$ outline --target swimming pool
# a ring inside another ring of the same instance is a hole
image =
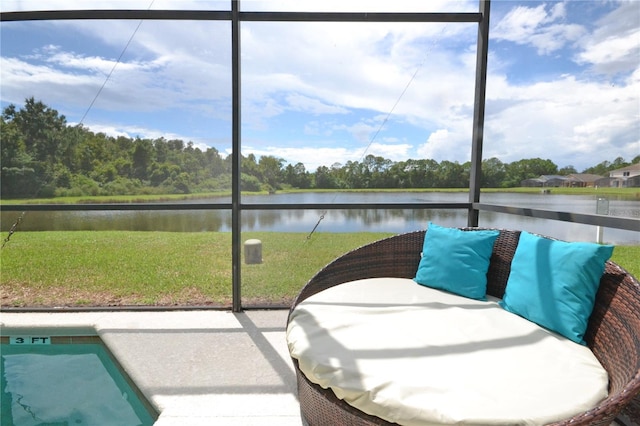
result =
[[[84,425],[99,426],[103,425],[142,426],[152,426],[158,415],[119,366],[114,358],[98,336],[53,336],[44,331],[32,330],[19,332],[2,330],[0,371],[1,387],[1,425],[29,426],[44,425]]]

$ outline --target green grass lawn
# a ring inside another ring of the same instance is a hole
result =
[[[232,272],[231,233],[202,233],[91,231],[62,232],[17,232],[1,252],[1,266],[2,306],[80,306],[139,305],[230,305],[232,297]],[[343,234],[316,233],[307,241],[307,233],[283,233],[256,232],[243,234],[243,239],[256,238],[262,241],[263,264],[241,266],[243,304],[288,304],[312,275],[337,256],[349,250],[391,234],[365,233]]]
[[[197,305],[230,306],[232,296],[231,233],[198,233],[95,231],[55,232],[17,232],[0,252],[1,270],[2,306],[58,306]],[[315,233],[308,241],[306,233],[251,232],[242,234],[243,241],[254,237],[262,241],[262,264],[242,265],[242,305],[288,305],[311,276],[336,257],[354,248],[390,235],[385,233]],[[612,259],[636,276],[640,276],[640,246],[617,246]]]
[[[635,277],[640,279],[640,245],[636,245],[634,246],[616,246],[611,259],[629,272]]]

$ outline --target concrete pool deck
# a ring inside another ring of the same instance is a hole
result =
[[[295,376],[285,340],[286,310],[250,310],[240,313],[210,310],[174,311],[119,311],[63,312],[0,312],[0,331],[35,328],[49,328],[80,333],[95,330],[152,405],[160,414],[154,426],[207,426],[211,425],[252,426],[302,426],[297,397]],[[611,426],[638,426],[637,419],[624,418]]]
[[[285,341],[286,310],[251,310],[240,313],[225,311],[204,310],[200,311],[155,311],[141,312],[131,311],[50,313],[0,312],[0,326],[10,328],[64,328],[82,330],[93,328],[105,343],[159,414],[155,426],[264,425],[302,425],[297,398],[295,376]]]

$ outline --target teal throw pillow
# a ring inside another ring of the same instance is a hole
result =
[[[498,230],[481,230],[463,231],[459,229],[442,227],[429,222],[423,245],[422,257],[414,280],[421,285],[444,290],[466,297],[481,300],[486,299],[487,273],[494,244],[499,234]]]
[[[596,295],[606,262],[612,255],[614,246],[591,243],[558,241],[531,234],[527,232],[522,232],[512,262],[510,275],[508,279],[504,297],[500,304],[507,310],[560,334],[577,343],[585,344],[583,337],[587,327],[589,318],[593,310]]]

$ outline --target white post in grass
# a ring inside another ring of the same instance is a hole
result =
[[[602,197],[598,197],[597,200],[596,210],[596,214],[605,215],[609,215],[609,199]],[[597,226],[596,240],[598,244],[603,244],[603,226]]]
[[[262,242],[257,239],[250,239],[246,241],[244,246],[245,250],[245,264],[258,264],[262,263]]]

